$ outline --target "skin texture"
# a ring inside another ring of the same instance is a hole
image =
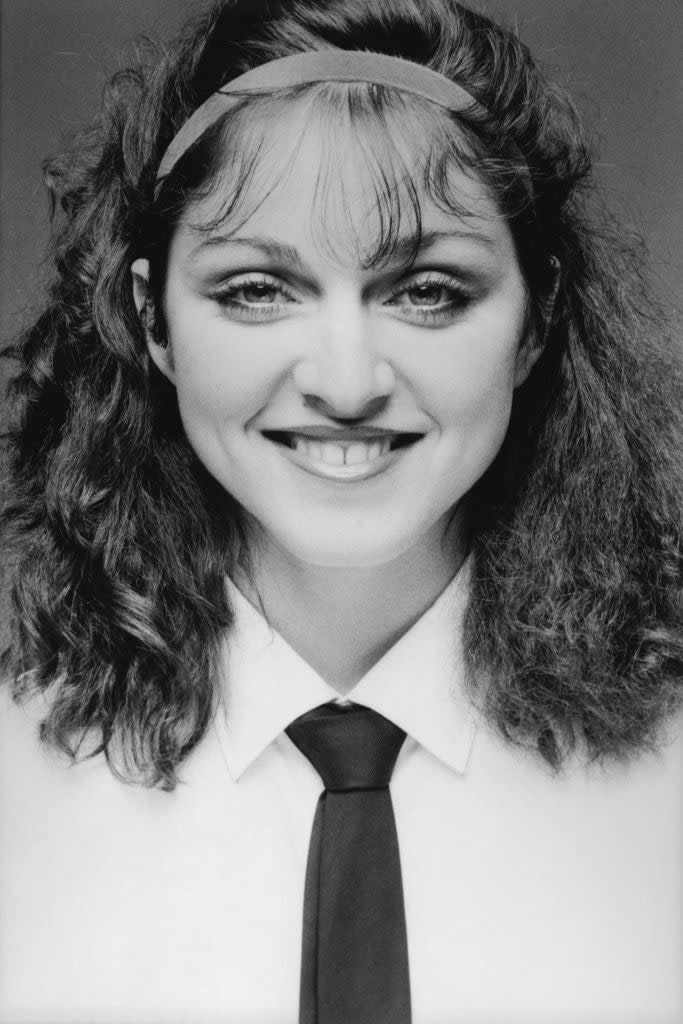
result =
[[[369,187],[352,147],[340,146],[334,160],[339,179],[336,208],[325,210],[325,223],[336,238],[333,250],[319,241],[320,172],[329,142],[324,133],[292,123],[277,139],[299,138],[296,150],[283,141],[270,143],[267,170],[259,168],[252,187],[266,197],[234,229],[230,223],[202,232],[217,210],[215,194],[195,204],[171,241],[164,299],[168,344],[161,346],[150,333],[149,352],[157,367],[175,385],[184,429],[201,462],[249,513],[257,571],[251,597],[262,603],[272,624],[340,690],[346,689],[430,606],[462,562],[467,493],[494,459],[506,434],[514,389],[525,380],[540,351],[527,333],[526,292],[510,231],[480,183],[455,170],[453,183],[471,215],[458,217],[421,196],[423,246],[411,266],[394,260],[367,270],[362,259],[379,232]],[[425,436],[384,471],[361,481],[329,481],[305,471],[262,434],[262,430],[341,424],[349,420]],[[148,265],[142,258],[133,265],[134,296],[141,311],[147,298]],[[289,248],[286,253],[265,251],[264,237]]]

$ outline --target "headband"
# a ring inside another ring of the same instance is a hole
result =
[[[182,155],[196,142],[203,133],[237,102],[247,97],[285,88],[319,82],[362,82],[390,87],[415,95],[455,112],[465,112],[476,117],[485,114],[485,109],[462,87],[443,75],[420,64],[390,55],[366,51],[322,50],[295,54],[259,65],[226,84],[197,109],[183,125],[163,155],[156,177],[156,191]]]

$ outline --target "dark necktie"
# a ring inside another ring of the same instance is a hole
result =
[[[299,1024],[411,1024],[407,942],[399,852],[389,783],[405,733],[386,718],[364,706],[327,703],[300,717],[287,728],[287,734],[320,774],[325,787],[316,807],[306,869]]]

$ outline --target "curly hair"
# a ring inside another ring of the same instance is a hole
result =
[[[550,255],[560,261],[561,279],[543,356],[515,396],[508,434],[499,455],[472,493],[472,585],[464,626],[470,695],[490,723],[511,742],[535,750],[557,770],[580,744],[591,758],[624,758],[657,743],[665,721],[681,705],[680,366],[673,331],[646,283],[642,245],[614,225],[593,199],[591,145],[565,93],[545,80],[519,38],[453,0],[226,0],[191,21],[161,54],[146,44],[108,86],[99,118],[66,152],[46,163],[46,182],[53,202],[55,275],[45,310],[10,351],[21,363],[11,387],[20,409],[10,440],[12,491],[1,520],[14,545],[13,634],[4,658],[17,699],[42,691],[50,698],[40,735],[75,759],[103,752],[118,778],[173,789],[181,762],[205,735],[218,701],[222,646],[233,622],[224,575],[250,568],[244,509],[209,476],[184,436],[173,389],[151,363],[129,285],[132,260],[150,256],[155,295],[161,294],[169,239],[192,200],[212,189],[227,157],[236,168],[236,186],[220,216],[235,214],[259,152],[258,143],[235,150],[236,127],[270,99],[247,100],[191,146],[154,197],[155,172],[166,146],[192,111],[226,81],[265,61],[303,50],[333,47],[390,53],[430,66],[464,85],[487,112],[483,117],[424,110],[426,103],[360,85],[340,90],[301,87],[288,101],[304,93],[369,126],[369,139],[395,110],[427,117],[433,142],[422,183],[450,210],[458,206],[447,185],[451,163],[475,167],[508,217],[536,319],[542,318]],[[383,166],[381,141],[368,145],[386,228],[376,258],[390,252],[400,184],[419,220],[418,188],[401,169],[392,177]]]

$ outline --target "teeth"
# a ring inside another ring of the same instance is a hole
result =
[[[344,464],[344,448],[339,445],[324,442],[320,444],[321,460],[326,464],[339,466]]]
[[[390,448],[390,439],[385,439],[369,443],[363,442],[358,442],[339,444],[332,442],[317,442],[301,437],[293,436],[293,449],[313,460],[332,466],[352,465],[357,466],[370,462],[387,453]]]
[[[345,453],[345,464],[350,465],[356,465],[370,460],[370,445],[362,443],[355,443],[347,446]]]

